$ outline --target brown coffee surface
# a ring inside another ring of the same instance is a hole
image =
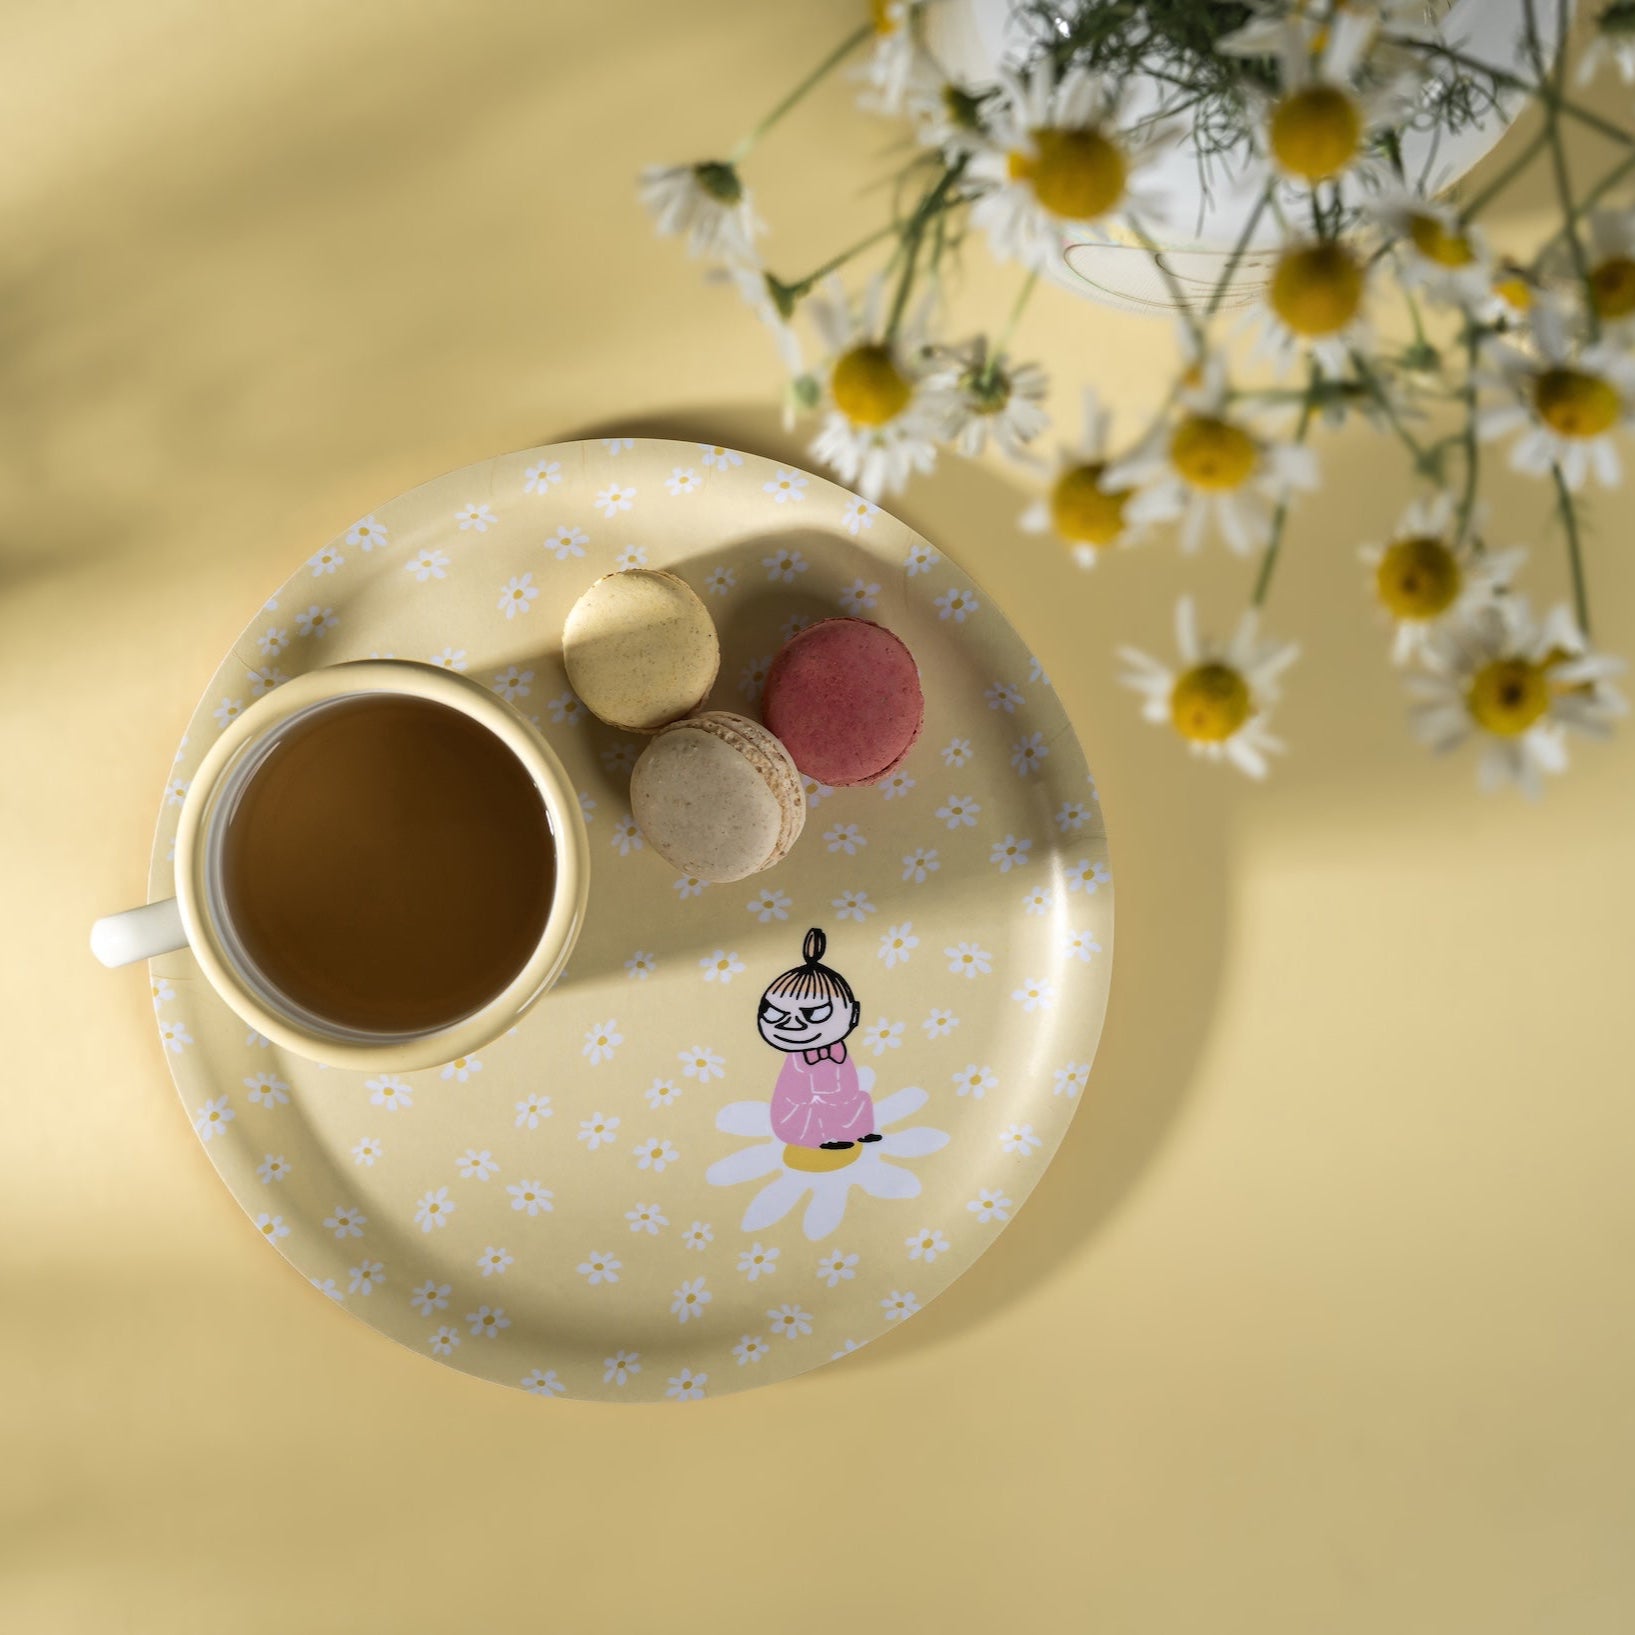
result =
[[[222,870],[226,910],[247,955],[271,986],[331,1024],[370,1032],[411,1033],[445,1026],[483,1006],[515,977],[535,948],[546,924],[555,882],[554,844],[544,800],[528,773],[499,738],[472,718],[440,703],[394,695],[378,695],[331,704],[298,721],[274,744],[240,793],[223,834]]]

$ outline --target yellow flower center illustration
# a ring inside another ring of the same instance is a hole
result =
[[[1258,450],[1252,437],[1238,426],[1212,416],[1193,414],[1182,419],[1173,432],[1170,445],[1170,461],[1176,472],[1191,486],[1209,491],[1226,492],[1242,486],[1252,475],[1258,459]]]
[[[1100,548],[1113,544],[1123,531],[1125,510],[1130,496],[1130,489],[1103,490],[1100,484],[1106,465],[1102,462],[1091,462],[1068,468],[1055,482],[1049,500],[1051,520],[1056,533],[1064,540]]]
[[[1443,539],[1430,536],[1417,536],[1394,541],[1384,552],[1376,570],[1376,589],[1381,604],[1397,619],[1429,620],[1441,614],[1458,598],[1463,574],[1455,555]]]
[[[1408,237],[1423,257],[1439,266],[1456,269],[1470,265],[1475,259],[1475,252],[1468,236],[1456,229],[1451,229],[1433,215],[1416,213],[1409,218]]]
[[[1093,221],[1111,210],[1123,198],[1129,170],[1123,152],[1098,130],[1045,127],[1031,132],[1035,153],[1010,152],[1008,164],[1010,179],[1028,181],[1039,204],[1049,213],[1064,220]]]
[[[1544,371],[1536,377],[1533,387],[1534,405],[1539,416],[1550,429],[1567,438],[1594,438],[1610,430],[1618,421],[1621,405],[1616,389],[1601,377],[1577,369],[1556,367]]]
[[[1269,136],[1272,152],[1278,164],[1285,170],[1310,182],[1325,180],[1340,172],[1358,153],[1364,126],[1362,111],[1354,98],[1338,86],[1317,84],[1296,91],[1278,102],[1271,115]]]
[[[1235,669],[1219,662],[1209,662],[1194,667],[1181,675],[1172,689],[1170,704],[1172,724],[1180,735],[1194,742],[1219,743],[1231,738],[1250,718],[1253,712],[1247,680]]]
[[[1269,297],[1272,308],[1289,328],[1305,338],[1332,335],[1352,321],[1360,310],[1364,287],[1363,267],[1349,249],[1337,243],[1328,242],[1289,249],[1280,256],[1273,274]]]
[[[912,386],[898,366],[890,348],[879,343],[866,343],[854,347],[839,357],[832,370],[831,389],[836,405],[855,425],[880,426],[892,420],[906,408],[912,396]]]
[[[1467,691],[1467,706],[1473,719],[1485,730],[1499,736],[1511,737],[1523,734],[1548,712],[1550,697],[1545,665],[1518,658],[1493,660],[1476,672]]]
[[[1614,256],[1600,263],[1591,270],[1590,281],[1595,308],[1600,318],[1616,320],[1635,314],[1635,259],[1623,256]]]
[[[842,1149],[809,1148],[786,1145],[784,1152],[784,1164],[786,1168],[811,1173],[826,1173],[840,1170],[855,1162],[861,1154],[861,1149],[856,1146]]]

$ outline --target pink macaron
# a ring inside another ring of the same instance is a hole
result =
[[[834,788],[872,783],[896,770],[917,740],[924,721],[924,697],[916,664],[907,646],[891,631],[864,619],[836,617],[815,623],[793,636],[776,655],[766,679],[762,697],[763,722],[784,744],[801,773]]]

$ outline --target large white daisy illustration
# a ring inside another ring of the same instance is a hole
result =
[[[909,1086],[875,1103],[876,1123],[882,1139],[837,1150],[789,1146],[773,1136],[770,1103],[757,1101],[731,1103],[718,1113],[716,1123],[721,1132],[751,1139],[753,1143],[709,1166],[705,1177],[712,1185],[725,1186],[766,1179],[768,1183],[751,1199],[740,1225],[745,1232],[758,1232],[780,1221],[810,1194],[801,1225],[808,1240],[821,1241],[842,1223],[850,1190],[855,1186],[876,1199],[907,1199],[920,1195],[920,1176],[892,1160],[921,1158],[942,1149],[950,1138],[946,1132],[927,1126],[891,1128],[923,1107],[928,1098],[925,1090]],[[858,1071],[865,1091],[872,1089],[873,1070],[861,1066]]]

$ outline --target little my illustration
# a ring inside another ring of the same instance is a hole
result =
[[[762,1039],[786,1055],[770,1102],[773,1135],[790,1146],[842,1150],[881,1139],[876,1130],[874,1104],[843,1042],[859,1022],[860,1007],[846,978],[822,962],[827,942],[825,931],[813,927],[804,938],[803,963],[778,975],[767,987],[759,1005],[758,1026]]]

